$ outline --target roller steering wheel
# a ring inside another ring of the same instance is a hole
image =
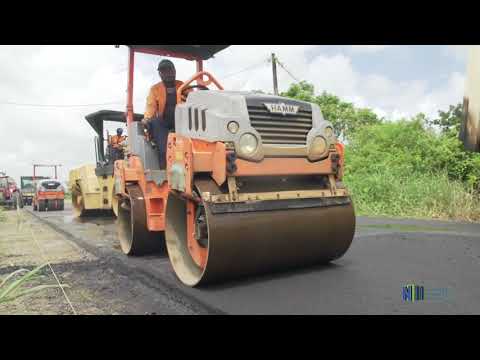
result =
[[[207,86],[201,85],[192,85],[185,87],[182,91],[182,96],[185,100],[186,99],[188,95],[190,90],[194,89],[205,90],[210,90]]]

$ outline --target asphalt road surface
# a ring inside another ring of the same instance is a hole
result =
[[[65,211],[58,212],[34,213],[41,220],[63,234],[83,248],[98,257],[112,260],[127,273],[165,293],[165,291],[190,304],[188,308],[197,313],[258,314],[480,314],[480,224],[357,217],[356,234],[351,247],[344,257],[328,265],[305,268],[243,279],[196,289],[184,286],[177,280],[166,256],[151,256],[139,258],[126,257],[121,253],[116,237],[115,220],[110,217],[89,218],[80,220],[73,217],[68,206]],[[403,287],[410,284],[423,286],[424,300],[410,302],[403,299]]]

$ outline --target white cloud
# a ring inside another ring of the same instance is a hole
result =
[[[430,90],[425,79],[397,82],[392,80],[384,75],[376,74],[362,74],[353,67],[351,59],[342,54],[333,56],[317,56],[308,67],[308,78],[314,85],[317,93],[325,90],[335,94],[347,101],[353,102],[356,106],[373,108],[380,115],[394,120],[415,115],[419,112],[423,112],[430,116],[436,116],[439,109],[445,109],[450,105],[461,101],[464,85],[464,75],[458,73],[446,74],[447,82],[440,88]]]
[[[359,76],[354,70],[352,66],[351,59],[343,55],[336,55],[331,57],[323,56],[318,56],[308,65],[306,78],[313,83],[318,91],[327,91],[341,97],[346,96],[351,96],[355,94],[355,90],[358,86]]]
[[[421,111],[427,114],[434,113],[436,116],[438,109],[447,109],[449,105],[452,105],[461,102],[463,97],[465,86],[465,75],[455,72],[450,74],[444,87],[437,89],[425,95],[420,101],[418,106]]]

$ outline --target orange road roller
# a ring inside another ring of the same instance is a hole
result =
[[[63,211],[64,209],[65,190],[62,184],[57,179],[57,168],[62,165],[51,165],[33,164],[33,182],[35,185],[35,191],[32,200],[32,206],[34,211],[54,211],[56,210]],[[40,167],[48,167],[56,169],[54,179],[36,176],[36,169]]]
[[[332,124],[323,118],[321,110],[316,104],[280,97],[248,92],[226,91],[212,74],[203,70],[203,62],[228,46],[222,45],[127,45],[129,50],[129,66],[127,112],[129,148],[126,159],[115,161],[115,195],[119,201],[117,225],[121,249],[126,255],[141,255],[153,252],[167,252],[174,271],[180,281],[190,287],[242,277],[329,262],[339,258],[349,249],[355,232],[355,216],[352,201],[342,181],[344,166],[344,147],[336,138]],[[175,131],[168,135],[166,169],[160,169],[158,154],[141,122],[135,120],[133,109],[134,60],[136,52],[180,58],[195,61],[197,72],[177,89],[177,105],[175,111]]]
[[[59,181],[52,179],[38,181],[37,185],[32,201],[33,210],[37,211],[53,211],[57,210],[64,211],[64,205],[65,191],[63,185]]]

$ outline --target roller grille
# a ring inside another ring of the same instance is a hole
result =
[[[284,115],[280,114],[270,113],[265,106],[248,106],[248,111],[252,127],[261,135],[263,144],[281,144],[304,145],[306,144],[308,132],[312,129],[312,110],[299,109],[298,114],[288,114]]]

